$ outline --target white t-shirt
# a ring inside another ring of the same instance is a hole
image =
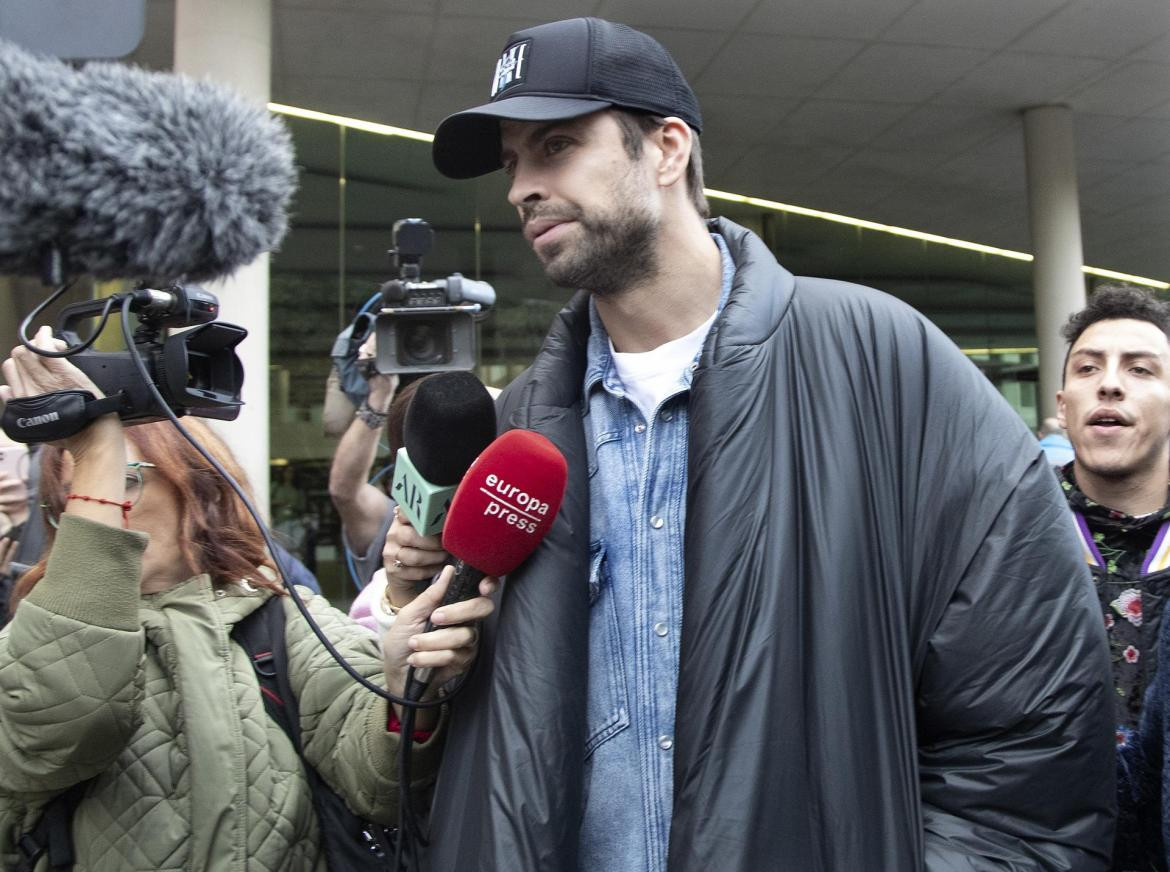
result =
[[[641,411],[645,420],[649,421],[662,401],[683,386],[682,376],[699,353],[716,316],[714,312],[707,320],[685,336],[670,341],[650,351],[631,353],[622,353],[615,351],[611,339],[609,345],[615,368],[629,398]]]

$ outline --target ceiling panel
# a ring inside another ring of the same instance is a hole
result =
[[[441,16],[436,23],[426,74],[427,82],[460,82],[464,85],[476,80],[481,86],[481,103],[488,99],[496,63],[510,34],[528,26],[529,22],[519,19],[503,19],[462,16]]]
[[[1074,91],[1070,96],[1069,103],[1078,112],[1126,116],[1139,114],[1164,104],[1167,91],[1170,87],[1170,64],[1141,62],[1127,64],[1105,75],[1093,83]]]
[[[1170,27],[1170,4],[1163,0],[1074,0],[1025,33],[1013,43],[1012,48],[1054,54],[1123,59],[1132,52],[1144,47]]]
[[[372,77],[393,75],[397,78],[423,80],[431,37],[435,24],[433,16],[371,11],[331,11],[297,8],[285,10],[273,23],[277,34],[275,50],[280,55],[283,72],[290,75],[310,75]]]
[[[1026,187],[1026,173],[1023,138],[1019,130],[1010,130],[941,164],[933,170],[936,175],[946,177],[957,183],[979,190],[1013,196]]]
[[[722,35],[696,30],[686,30],[656,26],[644,28],[645,32],[652,36],[665,46],[669,46],[671,54],[688,80],[693,82],[709,65],[725,40]]]
[[[838,39],[800,38],[751,34],[739,34],[728,41],[704,73],[690,83],[702,98],[705,93],[776,97],[805,97],[814,91],[865,47],[861,42]]]
[[[1017,116],[1004,110],[984,109],[976,107],[926,105],[914,109],[889,127],[871,142],[872,147],[887,150],[924,148],[950,154],[958,154],[1019,124]]]
[[[713,33],[729,31],[756,5],[757,0],[721,0],[717,3],[699,2],[664,3],[660,0],[605,0],[598,6],[598,14],[602,17],[640,28],[666,27],[699,29]]]
[[[804,148],[785,146],[764,146],[751,149],[724,175],[733,191],[769,191],[768,196],[781,201],[789,201],[794,190],[807,186],[833,167],[845,160],[850,154],[849,150],[830,147]],[[806,202],[802,205],[816,205]]]
[[[480,0],[439,0],[435,3],[440,17],[445,18],[455,15],[484,16],[504,18],[523,19],[522,27],[560,19],[597,14],[597,10],[602,4],[597,0],[491,0],[487,3]],[[420,4],[413,0],[414,11],[418,11]],[[508,29],[504,34],[505,38],[513,29]]]
[[[804,0],[763,0],[742,24],[743,31],[773,34],[864,39],[875,38],[904,12],[914,4],[915,0],[818,0],[811,2]]]
[[[879,102],[917,102],[927,99],[943,90],[987,58],[987,51],[950,47],[934,47],[877,43],[869,46],[842,69],[823,87],[816,92],[815,97],[871,100]]]
[[[1101,59],[1033,54],[1012,51],[998,53],[988,58],[952,84],[933,99],[938,102],[995,107],[1023,107],[1063,101],[1067,94],[1096,80],[1109,66],[1109,62]]]
[[[821,143],[852,148],[859,148],[870,142],[915,109],[912,105],[867,102],[848,100],[810,100],[801,104],[785,120],[773,134],[772,140],[796,143]]]
[[[1170,119],[1140,118],[1128,121],[1102,116],[1076,116],[1075,125],[1078,135],[1078,155],[1088,159],[1118,160],[1141,164],[1170,154]]]
[[[881,33],[882,40],[930,45],[960,46],[998,50],[1012,41],[1023,31],[1063,5],[1067,0],[980,0],[976,2],[956,3],[951,0],[920,0]]]

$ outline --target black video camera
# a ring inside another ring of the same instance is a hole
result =
[[[394,248],[390,252],[400,277],[381,285],[382,307],[375,321],[377,348],[375,366],[379,373],[423,373],[472,370],[476,363],[476,339],[475,324],[495,302],[495,291],[488,283],[467,279],[458,273],[430,282],[421,281],[421,259],[432,249],[434,236],[431,226],[423,219],[404,219],[396,222],[393,229]]]
[[[138,315],[139,324],[132,339],[152,382],[167,406],[178,416],[190,415],[232,421],[240,414],[243,367],[234,349],[248,332],[237,325],[214,322],[219,310],[217,297],[197,286],[175,284],[163,290],[141,288],[126,294],[73,304],[62,309],[53,332],[70,346],[87,346],[68,356],[107,396],[99,400],[87,391],[69,390],[10,400],[6,406],[0,425],[11,439],[28,443],[52,441],[74,435],[100,415],[115,411],[126,424],[140,424],[167,418],[166,412],[148,385],[144,383],[130,351],[95,352],[79,339],[78,326],[120,302]],[[200,325],[164,338],[164,329]]]

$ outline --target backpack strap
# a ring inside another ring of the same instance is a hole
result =
[[[53,872],[61,872],[72,869],[75,861],[72,831],[72,819],[75,811],[90,784],[90,779],[74,785],[51,799],[44,807],[40,818],[33,828],[20,836],[17,842],[19,857],[15,872],[33,872],[41,856],[47,853],[48,867]]]
[[[248,654],[256,674],[266,711],[289,737],[302,763],[317,816],[321,842],[329,872],[348,872],[354,870],[388,868],[392,857],[392,835],[381,825],[363,821],[350,810],[342,797],[329,786],[304,756],[302,747],[298,704],[289,682],[285,631],[286,619],[282,596],[272,596],[233,627],[231,636]]]
[[[297,753],[301,754],[299,715],[296,699],[288,683],[288,666],[285,642],[285,615],[280,596],[272,596],[232,627],[231,636],[247,653],[256,673],[264,705],[268,714],[290,738]]]

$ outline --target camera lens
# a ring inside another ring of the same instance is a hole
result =
[[[399,333],[400,344],[398,358],[404,363],[412,366],[442,364],[450,361],[451,351],[445,322],[437,320],[427,319],[415,320],[411,318],[411,324],[403,326]]]

